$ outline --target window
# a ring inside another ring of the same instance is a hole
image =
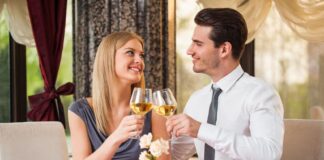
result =
[[[324,80],[324,53],[324,43],[311,43],[298,37],[284,22],[280,16],[274,5],[273,6],[263,27],[256,37],[256,41],[255,62],[256,76],[260,77],[273,85],[279,93],[283,102],[285,110],[285,118],[310,118],[310,108],[314,106],[324,106],[323,96],[324,94],[324,85],[320,82]]]
[[[4,18],[4,14],[0,14],[0,76],[0,122],[9,122],[11,117],[10,116],[10,66],[9,62],[10,57],[9,50],[9,34],[8,30],[7,25]]]
[[[43,82],[40,71],[37,52],[35,47],[25,49],[25,47],[14,42],[9,36],[7,25],[7,23],[4,18],[4,14],[0,14],[0,89],[0,122],[26,121],[26,106],[28,111],[29,110],[27,98],[31,95],[43,92]],[[64,83],[72,81],[72,6],[71,1],[68,0],[66,24],[66,29],[62,56],[60,68],[58,74],[56,88]],[[67,112],[67,108],[72,101],[72,96],[62,96],[61,98],[62,102],[65,107],[65,112]],[[21,88],[21,83],[25,83]],[[27,84],[27,90],[25,90],[26,86]],[[23,101],[25,103],[19,103]]]
[[[193,65],[192,63],[191,56],[188,56],[186,53],[187,48],[191,45],[191,37],[193,33],[194,29],[194,23],[193,19],[196,14],[200,9],[195,1],[189,0],[176,0],[176,16],[177,14],[176,21],[176,61],[177,85],[176,83],[177,96],[176,94],[178,104],[177,113],[181,113],[189,97],[192,93],[210,82],[210,78],[204,74],[200,74],[194,73],[192,69]]]

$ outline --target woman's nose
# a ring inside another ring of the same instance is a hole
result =
[[[136,55],[134,59],[134,62],[137,63],[143,63],[143,59],[142,59],[141,55]]]

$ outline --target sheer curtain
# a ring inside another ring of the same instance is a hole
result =
[[[247,43],[251,42],[255,37],[256,32],[257,33],[264,22],[268,14],[271,7],[272,1],[270,0],[197,0],[197,3],[201,5],[204,8],[232,8],[238,11],[242,14],[246,21],[249,33],[248,34],[248,38],[246,43]]]
[[[280,15],[285,21],[288,25],[297,35],[306,40],[312,42],[324,42],[324,0],[317,1],[313,0],[274,0],[277,9]]]
[[[273,0],[275,3],[277,9],[281,16],[293,31],[299,36],[304,39],[308,41],[315,42],[324,42],[324,1],[306,0]],[[268,14],[272,4],[272,0],[197,0],[198,4],[205,8],[222,8],[226,7],[235,9],[243,15],[246,20],[249,32],[248,37],[247,43],[254,39],[255,36],[262,25]]]
[[[9,12],[6,14],[6,18],[9,28],[11,35],[16,42],[25,45],[29,47],[31,47],[35,46],[35,44],[31,27],[27,6],[27,1],[25,0],[0,0],[0,13],[1,15],[1,10]]]
[[[324,1],[306,0],[273,0],[281,16],[294,32],[302,38],[309,41],[316,42],[324,42],[324,18]],[[197,0],[197,3],[206,8],[229,7],[237,10],[245,17],[249,31],[247,43],[253,40],[258,31],[264,22],[271,8],[272,0]],[[0,14],[5,3],[8,13],[6,18],[9,24],[9,30],[15,41],[26,46],[35,46],[30,22],[28,12],[26,0],[0,0]]]

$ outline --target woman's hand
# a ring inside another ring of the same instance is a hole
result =
[[[140,115],[127,115],[129,116],[125,116],[121,121],[119,125],[109,138],[110,138],[120,144],[122,143],[131,137],[139,134],[142,132],[144,125],[144,116]]]

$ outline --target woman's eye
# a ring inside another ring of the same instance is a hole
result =
[[[134,52],[132,51],[127,51],[126,54],[129,55],[133,56],[134,54]]]
[[[140,54],[140,58],[144,60],[145,58],[144,54]]]

